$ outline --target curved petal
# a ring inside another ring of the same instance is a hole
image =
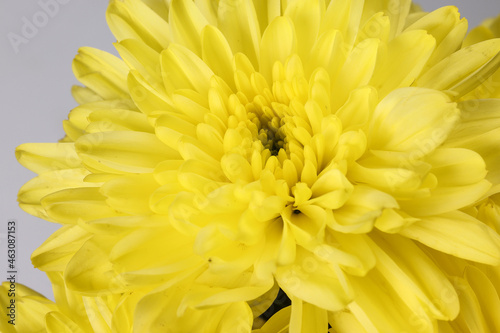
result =
[[[201,30],[209,23],[192,0],[173,0],[170,5],[169,18],[169,23],[171,28],[173,41],[186,47],[196,55],[201,56]]]
[[[213,75],[212,70],[195,54],[190,50],[178,44],[171,44],[168,49],[164,50],[161,54],[161,64],[162,74],[167,87],[171,84],[174,89],[192,89],[205,96],[207,95],[210,84],[210,79]]]
[[[415,223],[400,231],[400,234],[419,241],[428,246],[435,249],[455,256],[473,261],[494,265],[500,264],[500,236],[489,227],[476,219],[462,212],[456,211],[454,212],[426,218],[420,221]]]
[[[427,155],[443,142],[459,118],[459,112],[455,103],[451,102],[448,96],[441,92],[435,90],[418,88],[401,88],[392,92],[381,101],[375,110],[370,125],[368,140],[368,146],[372,149],[385,150],[403,152],[421,151],[422,154]]]
[[[142,1],[126,0],[120,1],[111,1],[106,14],[106,19],[111,30],[118,41],[131,38],[141,40],[157,51],[160,51],[168,46],[171,39],[170,32],[170,28],[168,23]]]
[[[481,42],[462,49],[450,55],[432,67],[416,80],[415,85],[417,86],[440,90],[450,90],[455,92],[460,96],[464,95],[482,83],[484,79],[488,77],[496,71],[500,65],[500,39],[492,39],[487,41]]]
[[[328,333],[328,318],[326,310],[305,302],[300,299],[292,297],[290,328],[289,332],[293,333],[307,332]]]
[[[95,92],[104,99],[129,98],[128,91],[126,84],[126,76],[128,73],[128,68],[122,60],[109,53],[96,49],[88,47],[82,47],[73,61],[72,67],[75,77],[83,84]]]
[[[75,144],[77,152],[82,159],[84,163],[88,168],[101,171],[120,174],[129,172],[134,173],[146,173],[154,171],[154,168],[161,162],[168,159],[176,159],[179,157],[178,153],[165,145],[153,134],[141,132],[129,131],[119,131],[117,132],[108,132],[88,134],[79,138]]]
[[[264,32],[260,44],[260,73],[267,79],[268,83],[272,82],[271,78],[274,65],[279,60],[283,65],[288,57],[297,52],[297,41],[294,24],[288,17],[279,17],[274,19]]]
[[[287,294],[295,297],[329,311],[337,311],[343,309],[353,299],[353,290],[350,285],[340,267],[334,267],[318,259],[310,252],[298,246],[295,262],[291,265],[277,268],[275,275],[277,281],[280,286]]]
[[[31,261],[35,267],[43,271],[64,271],[68,262],[79,249],[92,235],[77,225],[69,225],[62,227],[51,235],[48,239],[33,252],[31,256]]]
[[[150,206],[150,198],[154,191],[160,186],[151,174],[143,174],[141,175],[129,175],[116,178],[105,183],[100,189],[100,193],[106,197],[106,202],[109,206],[118,211],[129,214],[134,215],[150,214],[152,212]]]
[[[241,52],[247,56],[252,63],[254,67],[259,68],[259,42],[261,38],[261,33],[258,19],[254,6],[253,1],[241,0],[220,0],[218,10],[218,27],[224,35],[234,54]]]
[[[20,164],[32,171],[39,174],[43,172],[55,170],[78,168],[82,165],[76,153],[75,148],[73,143],[30,143],[28,144],[22,144],[16,148],[16,157]]]

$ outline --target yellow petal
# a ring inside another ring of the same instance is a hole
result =
[[[224,324],[221,319],[229,320],[233,320],[224,316],[229,307],[234,306],[241,312],[243,307],[237,304],[220,306],[200,310],[188,308],[182,316],[178,316],[175,310],[169,311],[173,309],[177,309],[180,301],[186,294],[188,290],[189,284],[185,283],[176,285],[176,287],[151,293],[142,298],[137,305],[134,318],[134,332],[144,333],[151,332],[159,332],[167,330],[171,330],[175,332],[190,332],[194,333],[213,332],[220,332],[216,329]],[[242,315],[245,331],[247,332],[246,320],[251,313],[250,309],[246,308]],[[242,305],[247,307],[249,305]]]
[[[361,43],[364,40],[370,38],[376,38],[385,44],[389,42],[391,24],[390,23],[390,18],[382,12],[376,12],[362,24],[357,36],[355,44]]]
[[[96,49],[88,47],[79,48],[79,53],[75,58],[73,62],[73,71],[76,78],[87,87],[91,89],[104,99],[128,98],[128,89],[126,85],[126,76],[128,72],[127,66],[118,58],[106,52]]]
[[[337,312],[330,312],[328,315],[329,322],[335,329],[338,333],[369,333],[361,325],[354,315],[350,312],[344,311],[339,311]]]
[[[11,283],[6,281],[0,287],[0,306],[5,309],[4,314],[5,317],[0,324],[0,329],[4,332],[8,333],[25,332],[36,332],[45,331],[45,315],[50,312],[58,310],[57,305],[53,302],[47,299],[40,294],[19,283],[15,283],[15,297],[9,295],[11,288]],[[10,314],[11,300],[15,301],[14,305],[15,307],[14,313],[15,317],[11,318]],[[18,320],[21,318],[29,318],[29,320]],[[13,320],[14,324],[9,323],[8,320]]]
[[[348,200],[349,196],[352,192],[353,188],[352,184],[348,180],[338,169],[332,169],[323,174],[316,180],[311,188],[313,198],[309,202],[327,209],[336,209],[340,207]]]
[[[92,113],[94,109],[93,107],[95,103],[102,103],[105,101],[97,101],[99,102],[94,102],[79,106],[71,110],[68,116],[68,120],[63,120],[63,127],[67,135],[74,141],[80,136],[85,134],[85,131],[90,122],[89,121],[88,116]]]
[[[120,301],[114,311],[112,319],[112,332],[125,332],[133,327],[134,315],[134,311],[138,301],[143,295],[137,292],[135,293],[127,294],[123,295]]]
[[[335,78],[336,78],[346,59],[346,53],[343,47],[343,38],[341,33],[336,30],[330,30],[320,35],[314,44],[310,53],[310,60],[305,63],[306,73],[310,73],[322,67],[327,71],[328,75],[326,76],[329,80]],[[327,92],[330,92],[329,88]]]
[[[324,17],[321,28],[321,32],[335,30],[339,30],[343,35],[347,45],[351,46],[358,31],[359,24],[363,10],[363,1],[358,0],[352,1],[333,0],[329,4]]]
[[[112,313],[105,303],[101,298],[87,297],[83,297],[84,306],[88,317],[92,319],[90,323],[94,332],[102,332],[111,333],[111,319]]]
[[[477,27],[471,30],[469,34],[464,42],[464,46],[468,46],[485,40],[492,39],[500,35],[499,24],[500,20],[498,16],[490,18],[485,20]]]
[[[64,274],[64,279],[69,289],[79,292],[83,292],[91,295],[95,295],[100,292],[123,292],[127,290],[124,281],[118,275],[113,265],[109,260],[109,251],[113,244],[109,238],[100,237],[96,239],[94,238],[87,241],[82,246],[71,259],[68,264]]]
[[[453,6],[444,6],[422,17],[405,29],[405,31],[414,30],[425,30],[435,38],[437,47],[427,63],[426,68],[434,65],[452,53],[459,49],[467,31],[468,23],[465,18],[460,19],[460,14],[457,7]]]
[[[164,112],[157,120],[155,124],[155,132],[158,138],[168,146],[176,150],[178,149],[178,144],[182,136],[187,135],[196,138],[196,126],[191,123],[185,119],[188,117],[182,117],[182,115],[176,114],[172,112]]]
[[[368,86],[353,90],[349,94],[348,99],[342,107],[338,110],[336,114],[342,122],[342,125],[345,131],[354,130],[364,126],[368,121],[375,108],[378,101],[378,96],[377,91],[373,88]]]
[[[168,49],[167,49],[161,53],[161,64],[162,74],[165,82],[173,85],[174,89],[192,89],[198,92],[204,96],[208,93],[211,78],[213,74],[212,70],[194,53],[190,50],[178,44],[171,44]]]
[[[284,15],[290,17],[295,27],[301,27],[296,30],[297,36],[298,51],[302,61],[306,62],[309,58],[310,53],[314,43],[317,38],[322,19],[324,12],[319,0],[300,0],[289,3],[284,14]]]
[[[294,236],[290,226],[289,227],[288,223],[283,223],[281,240],[280,241],[278,256],[276,260],[279,265],[289,265],[296,260],[296,244]]]
[[[199,56],[201,56],[201,38],[200,38],[202,29],[209,23],[192,0],[175,0],[171,3],[169,15],[169,21],[172,33],[172,37],[173,41],[187,47],[190,51]]]
[[[168,12],[169,8],[168,8],[167,4],[161,1],[160,2],[153,0],[144,0],[143,2],[149,7],[156,13],[166,21],[168,21]]]
[[[196,159],[206,162],[210,164],[217,164],[217,161],[222,157],[219,155],[217,155],[217,150],[213,150],[208,148],[208,143],[198,141],[186,136],[180,137],[179,146],[179,153],[185,160]]]
[[[420,30],[414,31],[407,31],[396,37],[388,43],[385,57],[378,58],[380,62],[377,66],[370,84],[377,88],[380,96],[385,96],[390,92],[396,89],[409,86],[418,77],[434,50],[436,43],[435,39],[425,31]]]
[[[199,124],[196,128],[196,135],[198,139],[202,142],[211,142],[211,150],[213,150],[215,156],[222,156],[224,152],[223,142],[223,138],[219,130],[210,125],[206,124]]]
[[[498,111],[500,107],[500,102],[496,99],[489,99],[485,100],[471,100],[458,103],[463,115],[460,122],[450,135],[445,144],[446,146],[467,148],[479,153],[486,163],[486,168],[488,172],[486,179],[497,185],[500,181],[500,172],[497,167],[500,160],[500,151],[498,138],[500,134],[500,112]]]
[[[221,162],[221,166],[223,171],[225,175],[231,182],[236,183],[241,181],[246,182],[251,182],[254,180],[250,164],[244,157],[239,154],[227,154],[222,157]]]
[[[200,194],[204,197],[209,195],[213,191],[224,184],[225,177],[219,165],[205,162],[193,159],[191,159],[182,164],[179,170],[178,179],[179,183],[187,189]]]
[[[238,333],[250,333],[252,325],[253,320],[251,310],[246,302],[238,302],[236,303],[232,303],[226,311],[225,311],[215,332],[218,333],[223,333],[230,332],[236,329]]]
[[[73,85],[71,89],[71,93],[73,97],[78,104],[82,104],[94,102],[102,100],[102,97],[101,97],[89,88],[75,85]]]
[[[49,313],[45,316],[45,322],[47,333],[83,333],[84,331],[76,324],[70,319],[62,313],[53,311]]]
[[[297,42],[295,28],[292,21],[287,17],[279,17],[274,19],[264,32],[260,44],[260,73],[266,78],[268,82],[271,82],[271,75],[274,64],[278,61],[284,64],[287,58],[296,52],[297,48]]]
[[[377,259],[376,268],[387,281],[407,306],[418,316],[436,318],[442,320],[452,320],[458,315],[459,309],[458,296],[453,286],[444,274],[414,242],[400,236],[373,235],[372,238],[376,243],[370,243]]]
[[[78,106],[71,111],[68,116],[68,120],[63,121],[63,126],[68,136],[75,142],[80,136],[84,135],[91,122],[89,118],[91,113],[98,112],[107,112],[110,110],[129,112],[138,110],[133,102],[129,99],[115,99],[113,100],[97,101]],[[93,129],[96,131],[103,131],[110,130],[107,123],[102,123]],[[109,123],[109,127],[113,126]]]
[[[159,52],[150,47],[142,41],[137,39],[126,39],[114,44],[121,57],[130,69],[138,71],[142,77],[147,78],[150,83],[154,84],[155,88],[161,83],[162,79],[159,69]]]
[[[396,3],[390,0],[384,0],[380,1],[365,1],[363,11],[363,16],[362,21],[367,18],[378,12],[382,12],[389,17],[390,21],[390,39],[391,39],[400,34],[406,22],[411,7],[412,1],[408,0],[403,0]]]
[[[59,308],[59,311],[65,314],[69,314],[74,322],[78,324],[81,329],[86,332],[92,329],[84,305],[82,296],[68,289],[64,280],[62,272],[47,272],[47,275],[52,285],[55,300]]]
[[[375,222],[375,227],[380,230],[386,233],[398,233],[400,230],[414,222],[416,222],[420,219],[410,217],[402,211],[391,209],[385,209],[382,214]]]
[[[139,112],[122,109],[111,109],[109,110],[100,110],[92,112],[88,117],[89,119],[89,124],[86,129],[87,133],[91,133],[111,131],[119,131],[123,130],[130,131],[135,131],[153,133],[153,128],[145,115]]]
[[[392,195],[396,197],[411,195],[420,187],[422,180],[420,176],[414,171],[402,168],[389,168],[376,165],[368,167],[365,167],[357,163],[354,163],[349,170],[348,176],[351,181],[363,184],[367,184]]]
[[[352,290],[348,282],[345,281],[345,277],[339,267],[331,268],[329,264],[319,260],[311,253],[298,246],[297,249],[297,255],[294,264],[287,266],[277,268],[275,276],[281,288],[289,295],[296,297],[323,309],[330,311],[337,311],[342,309],[353,299]]]
[[[365,233],[372,230],[375,220],[382,215],[383,211],[388,208],[397,208],[398,204],[393,197],[383,192],[371,188],[367,186],[359,185],[353,187],[352,193],[344,205],[334,212],[334,221],[331,228],[340,232],[353,233]]]
[[[115,210],[129,214],[135,215],[150,214],[151,210],[149,205],[150,201],[150,197],[155,190],[159,187],[159,185],[151,174],[144,174],[142,175],[130,175],[116,178],[107,182],[101,187],[100,192],[102,194],[106,197],[106,203]]]
[[[428,217],[405,228],[399,233],[405,236],[419,241],[428,246],[440,251],[462,258],[492,265],[498,265],[500,262],[500,236],[490,228],[484,224],[464,213],[456,211],[455,212],[439,215],[441,216]]]
[[[223,277],[219,275],[209,274],[207,271],[197,278],[197,282],[202,283],[192,286],[189,293],[184,297],[177,311],[181,316],[188,307],[192,307],[199,309],[210,308],[219,305],[226,306],[237,302],[251,300],[266,292],[272,287],[273,282],[272,278],[266,281],[255,281],[247,278],[246,274],[227,274]],[[251,311],[249,307],[245,311],[245,317],[249,311],[251,317]],[[219,286],[221,280],[223,285]]]
[[[210,266],[209,273],[214,273],[214,277],[220,276],[224,273],[226,276],[239,274],[241,278],[245,273],[252,265],[260,254],[260,251],[256,250],[262,242],[258,242],[249,246],[237,240],[230,239],[223,233],[222,228],[217,228],[213,226],[209,226],[202,229],[196,238],[194,246],[194,251],[208,261]],[[212,286],[215,281],[212,281]],[[223,280],[228,281],[228,279]]]
[[[323,239],[325,225],[326,225],[327,214],[324,209],[315,205],[303,205],[298,207],[301,210],[296,210],[289,206],[283,210],[282,215],[283,220],[288,224],[293,233],[296,242],[304,247],[308,247],[319,239]]]
[[[165,145],[154,135],[149,133],[130,131],[120,131],[118,132],[108,132],[89,134],[81,137],[75,144],[78,153],[84,162],[89,168],[99,170],[104,172],[119,173],[131,172],[134,173],[143,173],[152,172],[158,163],[167,159],[177,159],[178,153]]]
[[[68,225],[62,227],[51,235],[49,238],[32,253],[31,258],[32,264],[37,268],[43,271],[63,271],[69,261],[75,253],[91,235],[79,226]]]
[[[483,180],[486,173],[484,161],[477,154],[470,150],[458,148],[444,149],[442,148],[435,151],[435,153],[429,156],[427,160],[432,166],[431,172],[437,177],[439,186],[456,186],[472,184]]]
[[[480,156],[473,151],[457,148],[447,149],[439,148],[426,159],[433,166],[430,171],[432,175],[436,177],[437,186],[431,189],[428,196],[417,197],[410,200],[401,202],[401,207],[405,212],[419,216],[426,216],[439,214],[462,208],[472,204],[481,198],[489,190],[491,185],[488,181],[484,180],[486,173],[484,162]]]
[[[97,186],[84,181],[85,176],[89,174],[88,170],[82,169],[66,169],[60,170],[46,172],[35,178],[34,178],[21,187],[18,194],[18,200],[22,209],[32,214],[41,218],[50,220],[45,210],[41,207],[40,200],[47,195],[65,189],[82,187]]]
[[[252,332],[254,333],[284,333],[289,332],[289,324],[291,313],[291,305],[280,310],[275,314],[259,329]]]
[[[420,151],[425,155],[432,151],[445,140],[446,136],[451,130],[458,119],[459,110],[456,108],[456,104],[450,102],[449,97],[442,93],[434,90],[417,88],[402,88],[392,92],[380,102],[375,111],[371,121],[368,142],[370,148],[374,149],[404,152]]]
[[[81,166],[81,163],[76,153],[73,143],[30,143],[26,144],[22,144],[16,148],[16,157],[20,164],[34,172],[39,173],[47,171],[66,169],[77,168]]]
[[[100,193],[98,188],[94,187],[79,187],[81,188],[67,189],[49,194],[42,198],[41,204],[47,213],[49,217],[58,222],[64,224],[74,224],[96,219],[122,215],[106,203],[106,198]]]
[[[473,266],[468,266],[465,272],[465,278],[473,290],[478,300],[481,307],[482,313],[485,319],[486,326],[488,327],[490,332],[496,332],[500,330],[500,318],[498,314],[500,310],[500,299],[498,293],[498,291],[492,281],[479,269]]]
[[[232,64],[233,58],[233,53],[226,37],[221,31],[211,25],[207,25],[202,31],[201,39],[202,45],[202,58],[207,65],[211,68],[214,73],[219,76],[233,89],[235,88]]]
[[[139,227],[150,228],[156,228],[165,225],[167,217],[159,215],[153,215],[149,216],[123,216],[107,218],[89,221],[78,226],[93,234],[114,235],[127,233],[134,229]]]
[[[248,302],[248,303],[251,308],[255,322],[259,316],[266,312],[267,309],[271,306],[278,295],[280,289],[276,282],[275,282],[272,288],[268,291],[257,298]]]
[[[324,260],[334,265],[338,265],[346,272],[353,275],[363,276],[375,266],[376,259],[371,249],[368,244],[366,236],[346,233],[344,234],[340,234],[327,230],[326,235],[330,241],[314,248],[314,253],[319,259]]]
[[[258,67],[259,55],[259,42],[261,38],[261,33],[258,18],[252,1],[246,1],[242,0],[234,1],[223,0],[219,3],[218,12],[218,27],[226,38],[234,54],[241,52],[246,55],[255,67]]]
[[[123,1],[111,1],[106,14],[106,19],[111,30],[118,41],[130,38],[141,40],[158,52],[167,47],[171,39],[170,34],[170,28],[168,23],[142,1],[125,0]]]
[[[423,74],[415,83],[416,86],[440,90],[450,90],[455,92],[460,96],[464,95],[482,83],[485,77],[489,77],[500,65],[500,56],[496,56],[500,51],[500,39],[494,39],[475,44],[460,50],[452,54],[435,65]]]
[[[325,309],[319,308],[313,305],[303,301],[297,298],[292,298],[291,312],[290,329],[290,333],[310,332],[327,333],[328,331],[328,321],[327,312]]]
[[[131,272],[148,269],[161,267],[163,276],[165,275],[183,270],[204,259],[195,257],[193,251],[193,238],[185,236],[179,233],[171,227],[163,228],[159,227],[151,230],[143,229],[137,229],[122,237],[113,246],[109,253],[109,259],[117,269],[123,272]],[[165,256],[161,254],[166,251],[170,252],[170,256]],[[144,260],[139,260],[142,256]],[[164,224],[166,222],[164,217]]]
[[[362,87],[369,83],[374,71],[380,42],[375,38],[365,40],[356,46],[351,52],[346,60],[344,65],[336,78],[332,78],[332,94],[334,95],[332,108],[335,110],[342,106],[346,101],[350,94],[354,89]]]
[[[173,103],[167,95],[168,94],[162,91],[169,87],[160,86],[154,87],[147,81],[135,70],[131,70],[127,82],[131,94],[130,94],[135,104],[145,115],[152,116],[163,113],[165,111],[171,111],[175,110]]]
[[[217,26],[217,6],[212,3],[211,0],[195,0],[195,3],[198,8],[203,15],[212,26]]]
[[[463,331],[476,332],[488,332],[486,320],[482,315],[481,306],[478,299],[470,285],[462,278],[456,277],[455,282],[456,288],[461,291],[459,295],[460,296],[461,312],[457,319],[451,324],[456,330],[459,329]]]
[[[156,181],[161,185],[173,183],[177,182],[177,172],[179,168],[184,162],[181,160],[166,160],[157,165],[154,171],[154,176]]]
[[[413,313],[401,300],[390,287],[382,287],[385,283],[382,277],[372,270],[369,275],[361,278],[354,277],[351,279],[354,290],[356,290],[356,300],[348,305],[348,309],[356,318],[366,332],[406,332],[417,333],[422,332],[431,333],[435,332],[428,319],[421,315]]]

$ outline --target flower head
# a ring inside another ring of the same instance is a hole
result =
[[[64,285],[73,292],[88,297],[135,295],[127,304],[134,332],[251,332],[274,332],[289,326],[291,331],[327,332],[329,324],[337,331],[432,332],[454,320],[469,301],[460,294],[453,272],[445,268],[444,257],[479,268],[500,265],[500,237],[490,217],[498,188],[498,99],[481,100],[474,97],[500,66],[500,39],[489,39],[461,47],[468,26],[455,7],[444,7],[431,13],[420,12],[408,1],[325,1],[321,0],[192,2],[188,0],[156,1],[123,0],[110,2],[106,18],[118,41],[115,45],[121,59],[93,48],[82,48],[72,64],[76,76],[85,87],[74,87],[73,94],[80,104],[63,124],[67,136],[59,143],[21,145],[16,152],[20,162],[40,175],[20,189],[20,206],[31,214],[65,225],[33,254],[34,265],[48,272],[64,272]],[[263,327],[256,320],[273,302],[280,288],[291,299],[291,306],[276,313]],[[479,285],[487,276],[470,267],[470,285]],[[476,133],[484,133],[484,140],[476,140]],[[111,320],[108,328],[118,331]]]

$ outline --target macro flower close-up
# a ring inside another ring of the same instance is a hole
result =
[[[24,143],[15,150],[18,162],[38,175],[19,189],[19,206],[30,214],[62,226],[31,255],[33,266],[48,274],[54,290],[54,302],[20,284],[17,300],[20,314],[33,318],[15,326],[0,322],[1,332],[128,332],[345,333],[500,332],[500,16],[468,31],[468,22],[453,5],[426,12],[409,0],[170,0],[110,0],[106,15],[119,57],[92,47],[81,47],[73,62],[73,72],[81,84],[71,90],[78,104],[63,122],[64,136],[58,143]],[[4,309],[9,303],[6,283],[0,290],[0,304]]]

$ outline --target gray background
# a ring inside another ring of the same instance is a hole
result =
[[[104,16],[107,2],[102,0],[47,0],[27,1],[0,0],[0,106],[2,114],[1,146],[0,221],[0,280],[5,280],[7,265],[5,238],[6,224],[9,219],[16,219],[18,227],[18,281],[27,285],[52,299],[52,292],[45,274],[32,268],[29,255],[59,226],[28,215],[17,206],[16,195],[20,187],[35,175],[18,164],[14,156],[15,147],[24,142],[55,142],[63,136],[62,121],[76,104],[70,94],[70,87],[76,83],[71,70],[71,62],[79,46],[91,46],[115,53],[111,44],[114,40],[107,27]],[[471,26],[475,26],[483,19],[500,13],[500,0],[479,0],[471,1],[463,0],[437,1],[428,0],[419,2],[425,10],[432,10],[443,5],[458,5],[463,16],[468,18]],[[18,45],[18,52],[13,48],[8,38],[9,32],[22,36],[22,29],[26,21],[33,22],[35,19],[40,27],[27,38],[26,43]],[[44,15],[43,4],[58,3],[57,8],[53,6],[48,10],[52,15]]]

